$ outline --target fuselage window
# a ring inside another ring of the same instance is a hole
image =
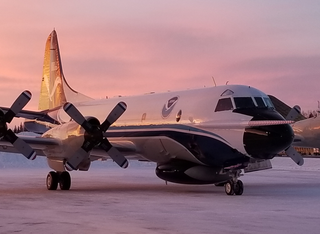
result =
[[[182,112],[180,109],[176,116],[176,122],[179,122],[181,118],[182,114]]]
[[[143,114],[141,118],[141,122],[145,121],[146,119],[146,113],[143,113]]]
[[[255,108],[255,105],[252,98],[250,97],[235,97],[234,99],[236,107],[236,108],[240,109],[243,108]]]
[[[267,107],[265,103],[263,101],[262,97],[254,97],[255,101],[256,101],[257,105],[259,108],[263,108]]]
[[[233,109],[233,105],[231,99],[232,98],[223,98],[219,100],[215,110],[215,112],[224,111],[231,110]]]

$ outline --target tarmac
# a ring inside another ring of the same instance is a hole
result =
[[[217,187],[213,185],[182,185],[170,183],[166,184],[154,174],[154,165],[149,163],[122,169],[114,166],[94,167],[87,172],[71,172],[72,182],[71,191],[48,191],[45,186],[45,178],[50,168],[0,169],[0,233],[115,233],[119,234],[130,233],[148,234],[159,233],[191,234],[198,233],[260,233],[298,233],[319,233],[320,223],[320,159],[305,159],[305,166],[299,167],[294,165],[289,158],[276,158],[272,161],[273,169],[245,174],[241,179],[244,184],[244,192],[242,196],[226,196],[223,187]]]

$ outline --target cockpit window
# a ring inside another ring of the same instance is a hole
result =
[[[262,98],[263,97],[254,97],[254,98],[256,102],[258,107],[261,108],[266,108],[267,107]]]
[[[274,106],[272,102],[268,97],[264,97],[264,100],[266,104],[269,108],[274,108]]]
[[[215,110],[215,112],[230,110],[234,109],[233,108],[233,105],[231,99],[232,98],[223,98],[219,100]]]
[[[234,98],[235,104],[237,109],[246,108],[254,108],[255,106],[255,105],[252,98],[250,97],[236,97]]]

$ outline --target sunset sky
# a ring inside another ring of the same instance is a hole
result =
[[[212,86],[214,77],[218,86],[227,83],[249,85],[276,96],[292,106],[298,104],[304,110],[316,110],[320,94],[320,1],[271,0],[265,1],[223,1],[205,0],[195,1],[183,0],[157,1],[147,0],[125,1],[85,1],[81,0],[61,1],[13,1],[5,0],[0,2],[0,106],[9,106],[22,91],[27,89],[32,92],[33,98],[25,109],[37,110],[44,53],[46,39],[53,29],[57,31],[64,72],[66,78],[71,87],[78,91],[94,98],[111,97],[117,95],[136,95],[145,93],[198,88]]]

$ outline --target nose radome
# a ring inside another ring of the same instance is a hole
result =
[[[263,159],[270,159],[274,157],[278,153],[288,148],[291,144],[294,138],[294,134],[292,129],[290,125],[285,124],[283,125],[276,125],[246,128],[243,139],[244,145],[246,151],[251,157]]]
[[[294,133],[292,127],[288,124],[284,124],[280,125],[258,126],[250,127],[246,128],[243,137],[243,141],[244,147],[246,151],[251,157],[263,159],[271,159],[277,154],[286,149],[290,146],[294,138]],[[237,109],[232,112],[252,116],[252,121],[263,121],[278,120],[282,121],[285,120],[278,112],[273,109],[267,108],[262,109],[256,108],[246,109]]]

